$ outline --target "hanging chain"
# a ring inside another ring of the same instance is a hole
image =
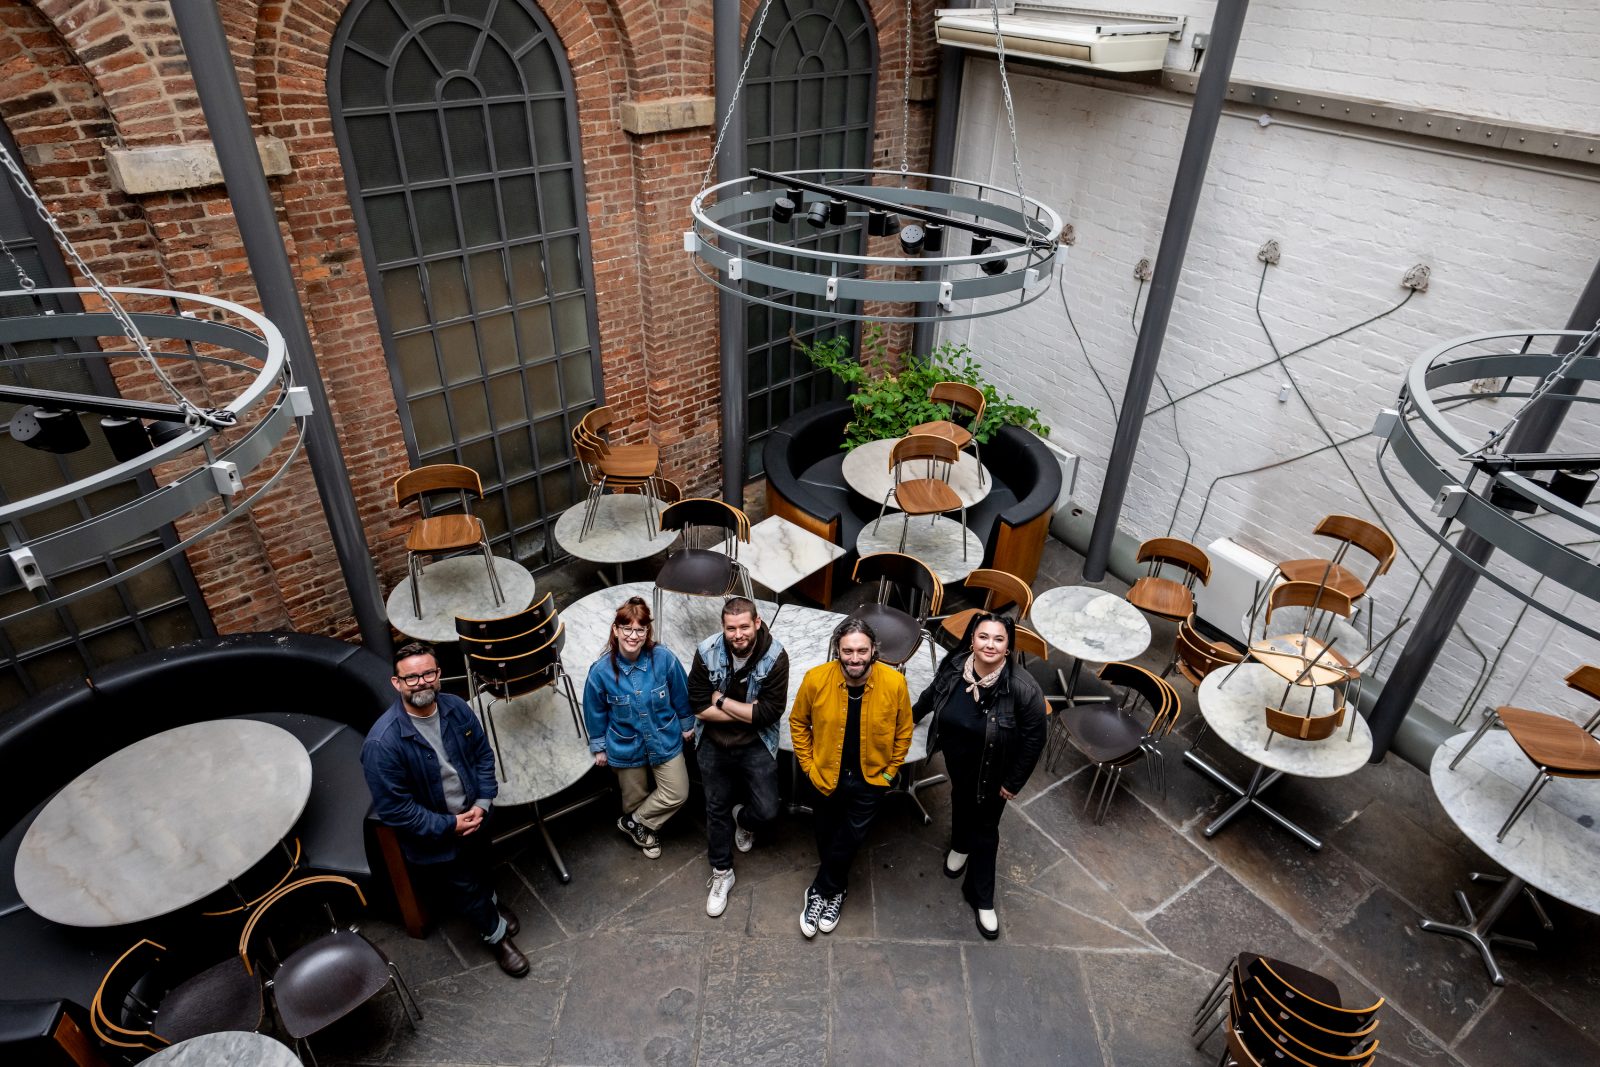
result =
[[[0,249],[16,272],[18,283],[25,292],[32,294],[36,287],[35,282],[17,259],[9,244],[0,235]]]
[[[184,411],[186,424],[192,428],[202,425],[217,427],[232,425],[235,420],[234,414],[225,410],[203,410],[188,399],[168,376],[157,360],[147,341],[131,317],[82,258],[28,181],[17,162],[4,145],[0,143],[0,163],[10,175],[17,187],[32,205],[36,214],[46,225],[72,264],[91,285],[123,330],[124,334],[151,368],[157,378],[173,396]],[[25,289],[31,292],[34,287],[31,280],[23,273]],[[5,253],[15,263],[9,247]]]
[[[902,149],[900,165],[901,183],[903,188],[906,184],[906,176],[909,171],[909,100],[913,51],[912,31],[913,27],[912,0],[906,0],[904,19],[904,31],[906,48],[902,98],[902,132],[901,141]]]
[[[764,0],[744,58],[742,67],[714,146],[712,155],[703,174],[700,191],[704,191],[710,183],[710,179],[730,124],[737,111],[737,106],[755,50],[771,6],[771,0]]]
[[[1027,200],[1024,189],[1013,102],[1006,66],[1004,41],[1000,23],[998,0],[990,0],[992,18],[1001,84],[1011,144],[1014,178],[1022,212],[1027,215]]]
[[[1578,341],[1562,361],[1547,374],[1530,393],[1527,399],[1502,427],[1498,429],[1477,449],[1463,455],[1464,460],[1483,456],[1501,442],[1515,427],[1522,416],[1563,378],[1577,360],[1584,357],[1600,335],[1600,318]]]

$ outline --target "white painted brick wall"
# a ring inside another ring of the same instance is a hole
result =
[[[1403,272],[1419,261],[1432,266],[1432,287],[1381,321],[1288,361],[1333,435],[1361,434],[1394,398],[1405,369],[1431,346],[1468,333],[1563,324],[1600,251],[1600,183],[1226,116],[1219,130],[1159,370],[1175,395],[1272,357],[1252,310],[1262,270],[1255,251],[1269,237],[1281,241],[1284,259],[1267,273],[1261,311],[1285,352],[1397,304]],[[1548,39],[1535,25],[1600,21],[1600,7],[1517,14],[1516,6],[1449,0],[1349,4],[1349,14],[1309,13],[1290,0],[1253,3],[1236,75],[1533,122],[1595,129],[1600,73],[1588,58],[1546,62]],[[1155,255],[1188,114],[1187,100],[1135,88],[1125,93],[1070,84],[1011,70],[1027,190],[1056,207],[1078,232],[1064,275],[1074,320],[1119,406],[1136,333],[1128,318],[1137,291],[1134,262]],[[1283,372],[1272,368],[1229,382],[1176,408],[1194,469],[1172,532],[1202,543],[1226,534],[1272,558],[1315,554],[1311,528],[1324,513],[1371,514],[1334,452],[1220,483],[1198,528],[1200,501],[1213,478],[1296,455],[1326,443],[1299,400],[1277,402]],[[946,326],[942,336],[970,342],[1000,386],[1041,409],[1055,441],[1083,457],[1077,499],[1094,508],[1115,423],[1108,402],[1086,368],[1055,291],[1019,312]],[[1516,632],[1482,700],[1588,714],[1559,681],[1578,662],[1600,662],[1600,649],[1531,611]],[[1141,537],[1166,533],[1185,463],[1169,409],[1146,420],[1121,525]],[[956,175],[1011,185],[1010,149],[993,60],[968,60]],[[1376,472],[1373,440],[1347,446],[1345,456],[1408,552],[1376,590],[1378,627],[1392,625],[1434,546],[1397,507]],[[1481,654],[1457,633],[1421,694],[1425,704],[1453,715],[1484,664]],[[1491,658],[1523,605],[1482,582],[1463,617],[1466,630]],[[1500,61],[1523,77],[1446,79],[1441,72],[1497,58],[1484,27],[1515,18],[1505,35],[1523,46]],[[1403,39],[1434,54],[1445,38],[1459,43],[1425,75],[1395,61]],[[1594,418],[1573,420],[1567,445],[1600,443]],[[1210,4],[1122,4],[1192,14]],[[1577,88],[1549,89],[1576,70]],[[1427,599],[1424,588],[1408,610],[1415,616]],[[1482,413],[1503,419],[1509,401]],[[1566,592],[1546,589],[1546,598],[1560,605]],[[1166,401],[1158,382],[1151,406]],[[1600,619],[1594,604],[1574,608]]]

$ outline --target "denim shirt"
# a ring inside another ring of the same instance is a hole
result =
[[[686,674],[673,653],[659,644],[632,663],[618,656],[614,673],[611,655],[603,655],[591,665],[584,691],[583,708],[591,752],[605,751],[609,767],[628,768],[663,764],[682,752],[683,734],[697,722],[689,707]]]
[[[725,680],[733,671],[726,640],[720,632],[706,638],[697,648],[697,654],[706,667],[714,690],[724,690]],[[759,698],[762,684],[785,650],[776,636],[771,636],[765,653],[753,667],[747,678],[745,701],[754,704]],[[776,760],[779,747],[779,722],[774,722],[766,727],[758,729],[757,733],[770,755]],[[705,724],[696,717],[694,724],[694,741],[699,746]]]

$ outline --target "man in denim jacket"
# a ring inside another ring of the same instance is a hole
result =
[[[706,797],[708,852],[711,870],[706,910],[712,918],[722,915],[735,879],[732,863],[733,848],[746,853],[753,847],[755,833],[766,828],[777,816],[779,802],[777,764],[780,722],[787,698],[789,664],[787,652],[761,620],[754,602],[742,596],[727,599],[721,613],[723,629],[699,644],[688,682],[689,701],[697,716],[695,731],[697,760]],[[742,788],[748,793],[749,805],[732,803]]]
[[[440,672],[431,646],[413,641],[395,651],[393,685],[400,696],[372,727],[361,750],[362,766],[379,820],[397,830],[401,851],[423,879],[442,891],[492,949],[502,970],[516,978],[527,974],[530,964],[511,939],[520,927],[515,915],[499,903],[489,883],[490,835],[486,828],[497,786],[493,751],[477,718],[466,701],[439,691]]]

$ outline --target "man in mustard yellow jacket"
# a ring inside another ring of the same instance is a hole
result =
[[[909,749],[913,728],[911,705],[905,679],[899,672],[877,661],[877,642],[869,624],[852,617],[837,626],[832,639],[833,659],[806,672],[797,693],[790,722],[795,758],[823,798],[814,815],[820,868],[806,893],[799,925],[807,939],[819,932],[830,933],[837,926],[847,889],[849,866],[871,823],[882,797],[894,782]]]

